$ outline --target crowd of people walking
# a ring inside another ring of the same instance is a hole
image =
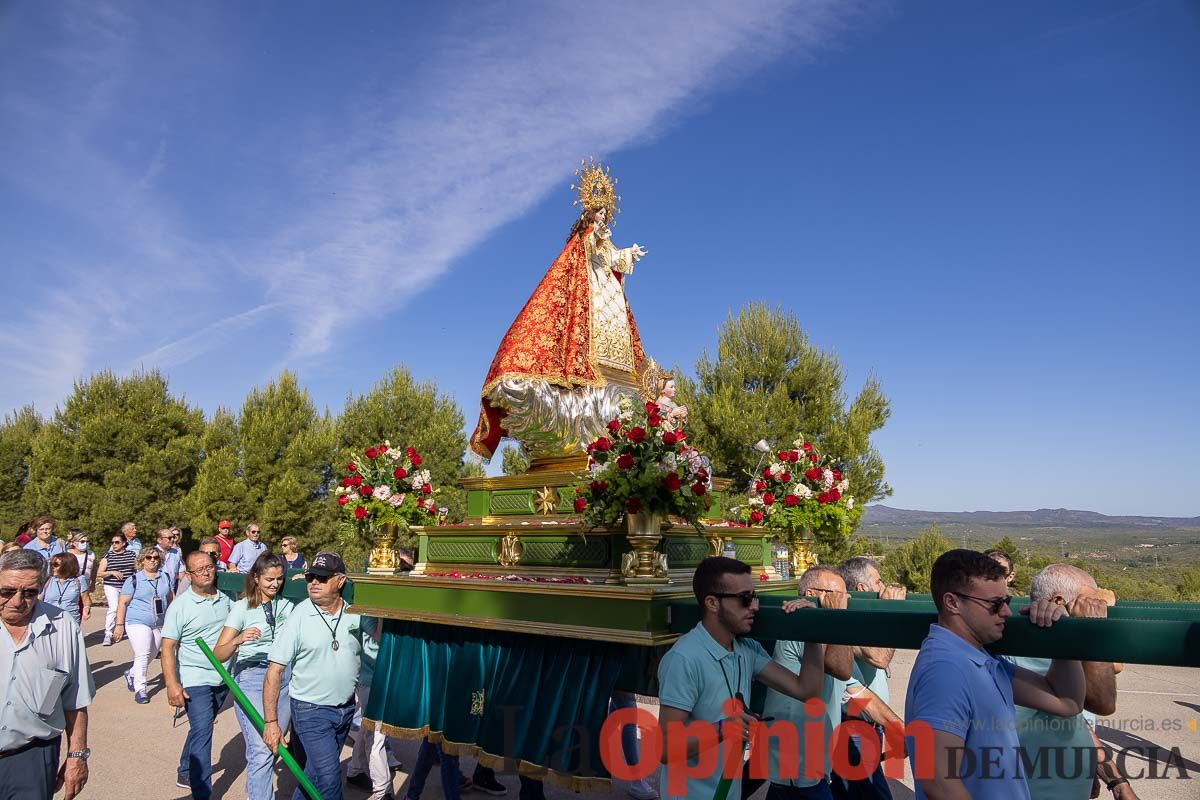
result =
[[[133,522],[123,525],[98,560],[80,531],[59,538],[54,518],[40,517],[28,526],[28,539],[0,549],[0,679],[0,798],[48,798],[60,786],[69,800],[88,781],[87,709],[96,691],[80,627],[91,614],[91,586],[99,580],[106,603],[103,647],[129,639],[134,658],[123,678],[136,703],[150,703],[149,668],[159,653],[167,703],[187,719],[188,731],[176,771],[176,785],[199,800],[213,796],[213,726],[230,690],[199,641],[203,641],[264,720],[262,733],[239,706],[234,709],[244,739],[246,795],[251,800],[274,798],[278,749],[285,744],[305,760],[305,773],[325,799],[340,799],[344,782],[369,790],[373,800],[389,800],[398,761],[383,735],[360,729],[345,776],[339,758],[357,715],[366,708],[380,635],[378,620],[350,612],[343,598],[347,568],[338,553],[320,552],[308,562],[288,536],[280,556],[269,551],[258,525],[247,525],[245,539],[233,542],[227,521],[184,557],[178,528],[159,529],[153,546],[142,546]],[[1000,554],[953,549],[937,559],[930,577],[938,616],[912,667],[903,718],[891,708],[888,675],[893,649],[779,640],[770,654],[748,635],[759,604],[750,566],[731,558],[711,557],[700,563],[692,582],[702,621],[673,645],[658,666],[660,728],[699,722],[715,724],[719,739],[743,737],[762,719],[789,721],[802,733],[798,752],[787,752],[782,738],[768,737],[767,775],[746,774],[728,788],[728,800],[740,800],[767,784],[768,800],[892,797],[881,767],[849,778],[833,767],[834,730],[847,719],[863,723],[848,744],[851,764],[863,763],[864,753],[885,751],[887,726],[923,724],[932,729],[933,771],[920,772],[910,745],[918,797],[1087,798],[1103,783],[1118,800],[1137,799],[1112,760],[1104,761],[1093,730],[1096,716],[1115,712],[1117,664],[992,657],[983,647],[999,638],[1010,612],[1012,561]],[[1050,627],[1066,616],[1103,617],[1114,598],[1079,567],[1055,563],[1033,577],[1028,615],[1035,625]],[[854,557],[837,568],[815,566],[798,577],[798,597],[782,604],[787,614],[811,607],[846,609],[852,591],[875,593],[882,600],[905,600],[904,588],[885,585],[875,560]],[[481,764],[469,780],[459,772],[458,758],[423,740],[405,796],[418,800],[430,770],[440,764],[444,794],[452,800],[468,785],[497,796],[508,790]],[[637,800],[659,797],[714,797],[721,770],[670,787],[671,760],[665,757],[656,789],[643,779],[626,787]],[[1015,753],[1064,747],[1087,756],[1088,768],[1075,774],[1025,775]],[[1004,753],[991,777],[950,767],[952,753]],[[767,687],[763,718],[744,707],[730,716],[729,700],[750,698],[753,680]],[[306,581],[307,598],[296,604],[281,595],[290,569]],[[221,570],[245,575],[236,602],[216,587]],[[625,760],[639,761],[636,727],[621,730]],[[543,798],[541,782],[521,775],[522,800]],[[617,696],[613,708],[629,707],[630,697]],[[820,731],[819,744],[803,741]]]

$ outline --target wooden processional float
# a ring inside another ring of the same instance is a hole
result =
[[[647,252],[637,245],[617,249],[608,230],[619,199],[606,169],[586,163],[577,174],[581,212],[563,248],[501,341],[482,388],[479,424],[471,440],[472,450],[490,459],[504,437],[516,441],[531,461],[524,475],[466,479],[468,516],[463,524],[414,528],[418,543],[415,569],[394,574],[395,556],[387,536],[377,539],[369,571],[347,583],[351,611],[384,619],[365,724],[394,736],[430,739],[450,754],[473,755],[482,763],[580,791],[609,790],[609,775],[600,758],[600,731],[614,691],[655,696],[657,661],[677,638],[696,624],[700,614],[690,586],[695,567],[708,555],[730,555],[752,566],[762,600],[752,635],[764,641],[781,639],[917,649],[936,617],[929,596],[889,602],[855,595],[847,610],[808,609],[785,616],[779,605],[797,592],[793,575],[812,562],[811,554],[795,548],[781,562],[777,537],[769,529],[722,524],[719,497],[730,482],[711,479],[709,513],[694,526],[665,521],[584,529],[575,511],[576,487],[590,480],[587,448],[627,406],[655,399],[675,418],[686,420],[686,408],[675,406],[669,380],[646,357],[622,282]],[[1004,654],[1200,667],[1200,605],[1119,603],[1105,620],[1068,619],[1042,630],[1015,614],[993,651]],[[222,574],[218,586],[231,594],[240,591],[242,576]],[[285,581],[285,597],[304,599],[304,582]]]

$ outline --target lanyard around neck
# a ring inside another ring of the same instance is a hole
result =
[[[741,692],[742,668],[740,656],[735,651],[734,653],[737,664],[737,687],[736,691],[730,685],[723,661],[723,658],[717,660],[718,666],[720,667],[725,684],[729,693],[728,697],[732,699],[739,696]]]

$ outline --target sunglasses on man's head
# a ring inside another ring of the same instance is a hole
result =
[[[309,573],[304,576],[307,583],[317,582],[323,584],[329,581],[334,576],[321,576]]]
[[[742,606],[747,608],[751,606],[754,601],[759,597],[755,590],[736,593],[713,593],[710,595],[720,599],[735,598],[740,602]]]
[[[114,545],[123,544],[125,540],[121,539],[115,539],[110,542],[110,544]]]
[[[0,598],[6,601],[10,600],[15,596],[19,594],[23,600],[31,601],[36,599],[39,593],[37,588],[24,589],[10,588],[0,588]]]
[[[977,601],[989,608],[990,613],[994,615],[999,614],[1001,609],[1005,606],[1009,606],[1014,597],[1010,595],[994,598],[982,598],[964,594],[957,592],[952,592],[956,596]]]

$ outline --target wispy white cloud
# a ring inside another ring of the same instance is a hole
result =
[[[258,322],[268,313],[276,309],[276,304],[266,303],[241,312],[219,319],[197,331],[157,347],[136,357],[133,362],[138,368],[151,366],[165,369],[188,361],[211,349],[230,342],[238,335]]]
[[[712,0],[689,4],[685,15],[675,5],[638,2],[610,2],[600,9],[583,5],[540,4],[530,13],[512,14],[508,7],[484,7],[463,16],[435,42],[436,59],[383,95],[364,98],[364,109],[349,121],[339,121],[336,142],[300,164],[310,175],[341,175],[327,199],[282,229],[263,256],[270,297],[306,320],[306,333],[295,341],[292,357],[312,356],[328,350],[332,335],[348,318],[364,315],[363,298],[329,293],[330,275],[344,285],[371,285],[383,290],[371,296],[378,314],[409,300],[444,273],[460,255],[527,210],[566,179],[582,154],[605,155],[655,136],[707,94],[786,51],[806,57],[833,37],[852,11],[846,3],[765,1],[734,3]]]
[[[721,89],[781,54],[803,57],[828,44],[858,11],[836,0],[700,0],[686,6],[626,1],[593,6],[536,2],[519,11],[508,4],[463,5],[421,36],[422,57],[416,69],[399,45],[372,72],[345,85],[343,109],[306,109],[273,124],[298,134],[281,137],[275,169],[235,173],[222,188],[225,198],[262,211],[251,236],[217,235],[189,217],[192,193],[211,190],[206,176],[171,139],[179,118],[216,125],[222,114],[197,111],[180,99],[179,76],[204,80],[249,58],[227,32],[237,24],[100,2],[56,6],[47,31],[21,31],[35,21],[18,13],[6,36],[25,43],[0,59],[0,190],[42,206],[91,235],[0,259],[5,276],[39,266],[55,279],[5,309],[21,330],[0,334],[0,364],[19,371],[20,383],[0,392],[0,406],[16,407],[31,398],[61,398],[78,375],[102,366],[173,367],[230,344],[229,332],[276,319],[295,331],[289,351],[267,355],[279,365],[322,356],[344,324],[393,313],[449,270],[457,259],[561,185],[583,154],[603,156],[654,138]],[[229,161],[260,155],[227,130]],[[53,356],[31,362],[30,334],[53,347]],[[340,285],[371,286],[369,294],[330,291],[334,275]],[[272,86],[248,89],[251,99],[267,100]],[[229,297],[234,282],[244,294]]]

